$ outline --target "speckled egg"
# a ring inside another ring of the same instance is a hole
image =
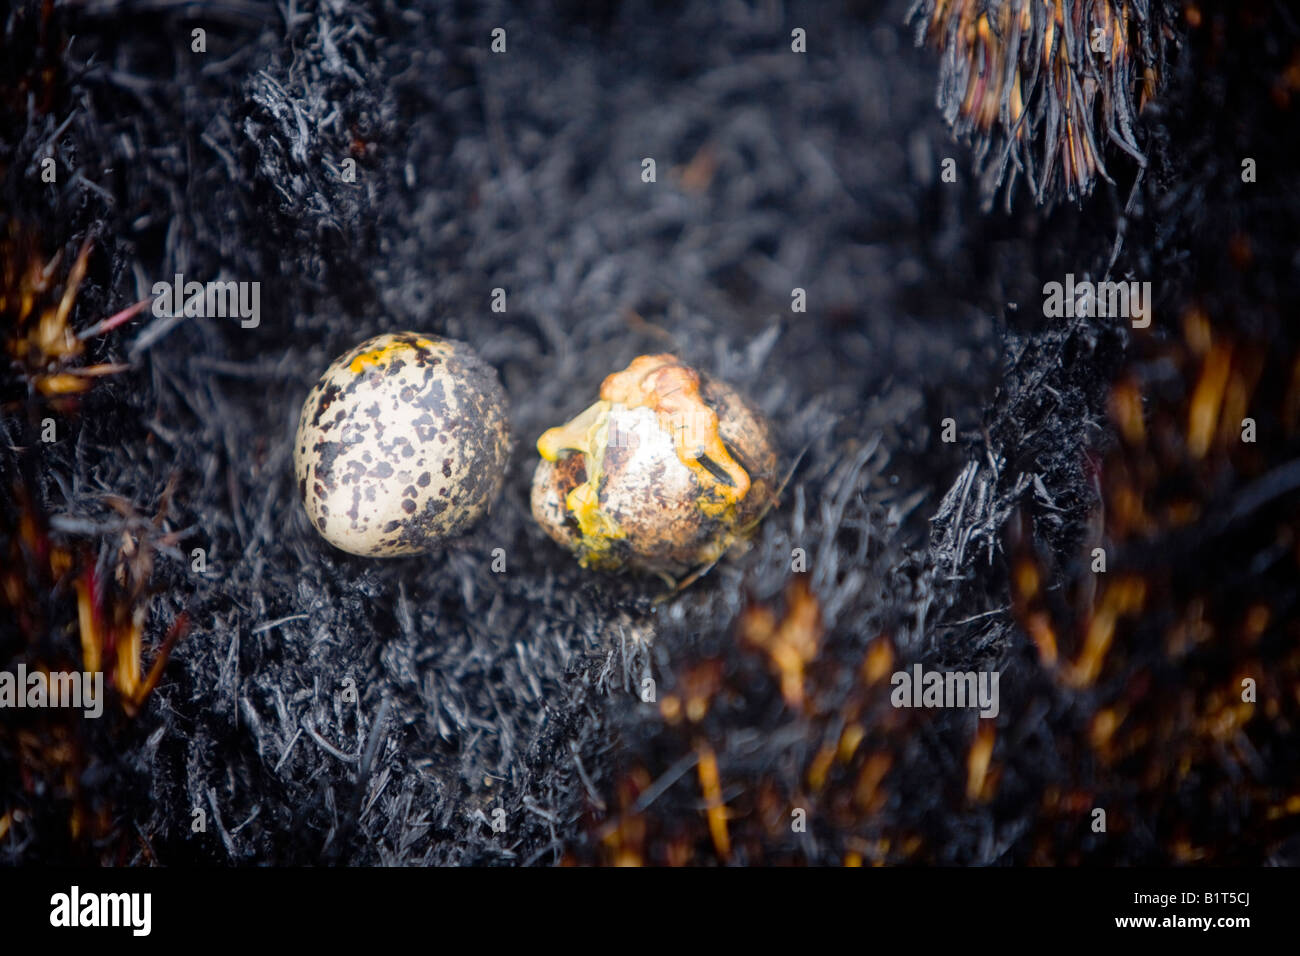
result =
[[[445,540],[463,532],[486,513],[502,487],[510,448],[506,398],[495,371],[464,343],[432,335],[403,332],[370,338],[334,361],[304,401],[293,449],[299,491],[312,526],[332,545],[352,554],[377,557],[410,555],[434,550]]]
[[[704,376],[667,354],[639,356],[625,369],[608,376],[601,386],[599,400],[565,425],[546,431],[537,442],[541,458],[534,475],[531,501],[534,518],[553,539],[575,553],[584,567],[604,570],[635,569],[657,573],[669,580],[717,560],[754,528],[776,499],[778,456],[766,419],[728,385]]]

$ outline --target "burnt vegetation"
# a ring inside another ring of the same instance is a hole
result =
[[[782,20],[739,8],[608,3],[598,15],[540,3],[496,10],[374,2],[275,4],[19,3],[0,19],[0,333],[0,668],[104,669],[110,698],[101,720],[58,709],[0,714],[0,860],[192,863],[1297,863],[1300,346],[1295,321],[1300,26],[1283,3],[968,2],[792,7]],[[771,418],[794,476],[746,550],[667,601],[657,580],[585,572],[531,521],[528,494],[536,437],[637,355],[667,351],[737,387]],[[306,522],[292,475],[292,435],[302,400],[330,359],[371,335],[404,328],[465,339],[502,375],[516,438],[501,500],[471,533],[434,556],[377,562],[330,551]],[[1155,321],[1143,331],[1115,319],[1044,320],[1040,289],[1065,275],[1152,281]],[[889,675],[919,662],[930,668],[1000,670],[1001,713],[892,708]],[[262,283],[262,323],[172,319],[137,305],[173,274]],[[808,30],[808,55],[789,53],[793,27]],[[509,35],[507,55],[487,52],[495,26]],[[640,182],[644,156],[657,158],[658,183]],[[958,159],[958,183],[938,177],[947,156]],[[793,288],[807,290],[808,312],[790,312]],[[488,308],[495,287],[508,290],[507,312]]]

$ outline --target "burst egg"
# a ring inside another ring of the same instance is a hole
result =
[[[537,442],[541,459],[535,471],[531,499],[534,518],[552,539],[575,553],[583,567],[606,570],[635,569],[656,573],[669,580],[716,561],[752,531],[777,498],[778,453],[767,420],[730,386],[695,371],[671,355],[640,355],[625,369],[606,377],[596,402],[566,424],[546,431]]]

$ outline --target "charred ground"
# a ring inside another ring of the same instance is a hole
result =
[[[1161,89],[1137,124],[1147,170],[1120,150],[1083,204],[1036,205],[1026,189],[998,213],[935,109],[938,58],[911,45],[903,3],[793,7],[782,17],[702,5],[452,5],[415,13],[384,2],[302,4],[291,23],[275,4],[103,2],[74,7],[24,4],[4,20],[0,118],[6,345],[20,340],[20,275],[59,256],[37,306],[57,304],[79,250],[92,241],[69,327],[83,331],[176,275],[262,282],[262,324],[139,316],[86,342],[69,366],[128,365],[79,392],[41,391],[55,358],[12,347],[3,386],[0,541],[8,615],[0,626],[0,658],[80,670],[90,646],[115,666],[117,695],[99,722],[28,713],[0,725],[0,852],[7,861],[290,863],[816,862],[1296,862],[1297,579],[1295,310],[1297,24],[1279,3],[1159,7]],[[797,471],[748,552],[665,603],[658,582],[586,574],[532,523],[527,502],[535,436],[577,413],[605,375],[641,353],[669,351],[742,389],[770,416]],[[290,445],[301,400],[330,359],[371,335],[403,328],[465,338],[499,371],[511,400],[516,446],[504,494],[489,518],[444,555],[378,562],[333,553],[312,532],[295,497]],[[1154,281],[1156,323],[1142,336],[1113,321],[1041,319],[1042,282],[1106,271],[1122,235],[1112,272]],[[1000,669],[1003,706],[995,724],[962,712],[891,709],[887,673],[912,665]],[[1224,381],[1207,441],[1190,426],[1208,379]],[[1260,421],[1257,446],[1241,446],[1228,419],[1242,406]],[[1233,705],[1240,676],[1261,684],[1255,709]],[[1114,621],[1107,654],[1088,643],[1100,620]],[[1110,551],[1104,579],[1088,570],[1098,540]],[[150,693],[148,671],[170,640],[175,644]],[[808,55],[789,52],[793,27],[808,30]],[[952,155],[963,174],[944,184],[939,159]],[[507,30],[507,53],[487,52],[495,27]],[[808,312],[790,313],[793,288],[808,291]],[[807,810],[808,833],[791,832],[791,809]],[[657,159],[658,183],[640,181],[645,156]],[[489,310],[492,289],[506,289],[507,312]],[[1108,833],[1090,829],[1097,806],[1108,809]],[[794,548],[807,552],[807,574],[791,574]],[[643,676],[657,681],[654,704],[639,699]],[[193,28],[206,29],[207,53],[191,52]],[[40,181],[45,156],[56,159],[57,183]],[[949,416],[961,440],[940,441]]]

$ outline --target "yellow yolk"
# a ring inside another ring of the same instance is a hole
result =
[[[354,374],[361,374],[368,366],[383,367],[400,353],[418,348],[436,352],[445,356],[451,351],[441,344],[425,338],[417,338],[414,343],[400,340],[390,342],[380,347],[362,353],[352,360],[348,369]]]

